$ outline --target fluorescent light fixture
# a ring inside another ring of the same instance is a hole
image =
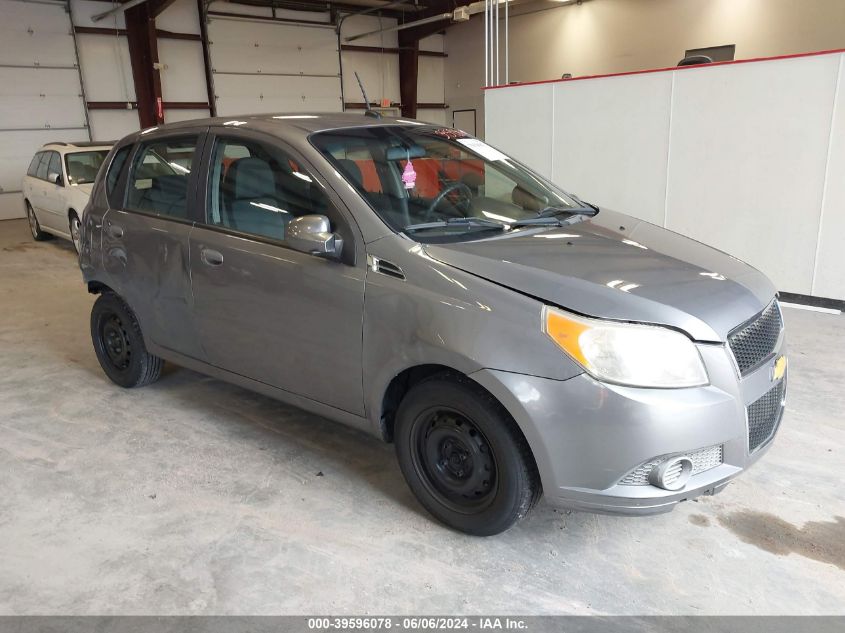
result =
[[[302,173],[297,171],[293,171],[292,175],[302,180],[310,183],[313,182],[311,178],[305,174]]]
[[[244,125],[248,122],[245,121],[233,120],[229,121],[227,121],[222,124],[225,126],[235,126],[235,127],[239,126]]]
[[[320,118],[316,115],[278,115],[271,118],[276,119],[313,119]]]
[[[250,205],[272,212],[289,214],[289,212],[274,206],[263,203],[251,201]]]
[[[516,221],[512,218],[505,216],[493,213],[486,211],[482,211],[483,215],[490,219],[499,221],[510,224]]]

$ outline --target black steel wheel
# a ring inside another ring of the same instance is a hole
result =
[[[145,346],[140,327],[134,314],[122,300],[110,291],[99,296],[92,309],[91,320],[91,334],[95,352],[102,368],[108,377],[118,385],[128,388],[143,386],[157,380],[160,375],[163,364],[162,359],[149,353]]]
[[[397,412],[394,432],[397,454],[404,477],[421,504],[434,516],[452,528],[474,535],[493,535],[506,530],[527,514],[539,498],[541,489],[538,473],[530,449],[515,422],[501,404],[477,384],[465,377],[451,374],[441,374],[427,379],[412,387],[403,399]]]
[[[42,241],[50,239],[52,236],[41,229],[40,224],[34,211],[30,203],[27,200],[25,204],[26,208],[26,213],[29,226],[33,239],[37,241]]]
[[[431,493],[445,506],[460,514],[476,512],[489,504],[495,496],[497,480],[495,459],[487,439],[475,424],[463,414],[450,408],[433,407],[429,410],[424,411],[415,419],[411,430],[412,438],[412,457],[416,471],[422,475],[421,479]]]

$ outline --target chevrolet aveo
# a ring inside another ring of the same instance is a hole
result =
[[[676,503],[719,491],[767,450],[783,416],[786,381],[783,323],[774,287],[763,274],[733,257],[646,222],[583,202],[503,153],[460,131],[402,119],[300,114],[189,121],[146,130],[119,141],[104,162],[83,219],[80,263],[89,291],[100,295],[92,309],[91,332],[96,355],[109,378],[123,387],[138,387],[157,379],[165,360],[232,382],[368,432],[395,445],[402,474],[423,507],[448,526],[479,536],[499,533],[527,514],[543,493],[553,506],[600,512],[646,514],[670,510]]]

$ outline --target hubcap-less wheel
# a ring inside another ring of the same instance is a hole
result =
[[[114,367],[120,370],[124,370],[130,365],[131,348],[128,335],[119,317],[114,314],[103,320],[101,331],[102,342],[108,358]]]
[[[37,220],[31,206],[27,205],[27,214],[29,225],[33,238],[37,238],[39,234],[39,228]]]
[[[74,213],[71,217],[70,222],[70,232],[73,244],[78,254],[81,252],[81,223],[78,216]]]
[[[425,412],[416,419],[413,428],[413,460],[415,468],[428,489],[442,503],[454,511],[464,513],[476,513],[489,505],[495,496],[498,484],[495,458],[489,444],[483,434],[470,419],[454,410],[435,409]]]

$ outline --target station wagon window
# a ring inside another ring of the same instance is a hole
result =
[[[34,177],[36,176],[38,167],[43,153],[38,151],[33,158],[28,168],[27,173],[28,176]]]
[[[286,226],[293,217],[310,214],[327,214],[334,225],[336,218],[332,218],[331,206],[324,191],[295,160],[279,148],[250,140],[221,138],[216,142],[210,167],[207,218],[207,223],[277,240],[284,240]]]
[[[196,151],[197,137],[154,140],[144,144],[139,148],[129,179],[126,205],[126,209],[186,219],[188,215],[187,201],[188,183]]]
[[[36,177],[43,180],[47,180],[48,167],[50,158],[50,154],[53,152],[42,152],[41,155],[40,161],[36,171]]]
[[[62,172],[60,155],[56,152],[50,152],[50,157],[47,172],[48,180],[51,174],[52,175],[56,174],[60,177],[59,184],[63,183],[61,179]]]

